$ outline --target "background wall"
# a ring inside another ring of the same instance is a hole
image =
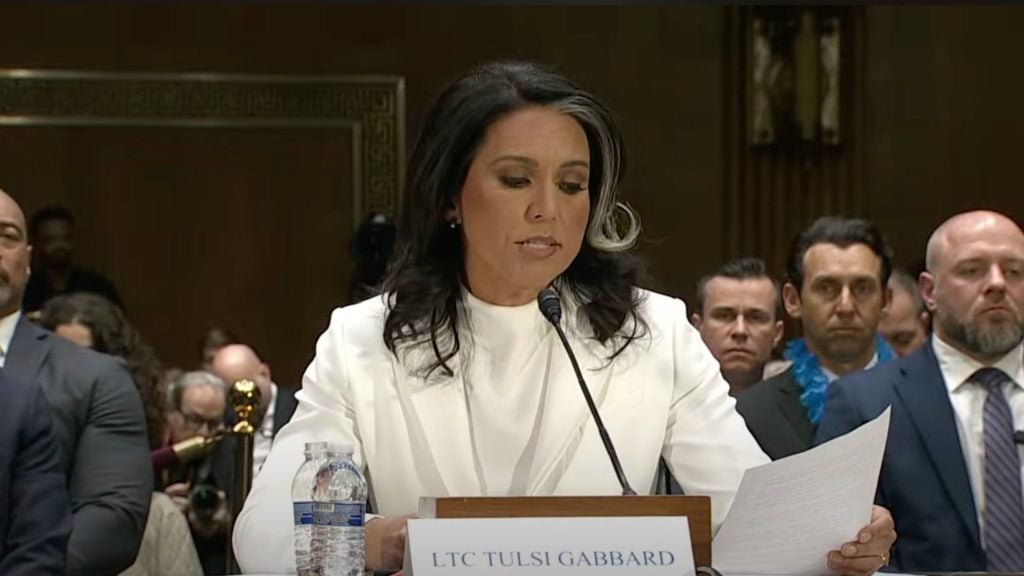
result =
[[[0,37],[0,67],[179,72],[200,71],[290,74],[380,74],[405,76],[409,146],[433,98],[451,78],[480,61],[498,58],[529,58],[551,63],[603,98],[617,113],[627,144],[626,198],[640,211],[646,229],[642,249],[650,259],[656,287],[669,292],[686,293],[699,274],[720,260],[719,235],[722,172],[723,8],[714,7],[538,7],[172,6],[109,7],[89,6],[4,6],[0,10],[6,33]],[[241,187],[247,167],[226,163],[223,195],[215,197],[171,185],[180,182],[180,159],[169,158],[165,167],[148,176],[156,185],[135,187],[131,200],[107,193],[95,179],[102,151],[56,167],[39,164],[38,145],[24,146],[13,132],[0,130],[0,186],[12,193],[29,213],[51,202],[63,202],[81,216],[78,243],[83,263],[109,272],[119,287],[134,320],[168,364],[192,367],[199,333],[210,322],[236,331],[263,350],[282,384],[295,384],[312,354],[316,335],[326,327],[331,307],[344,303],[348,215],[339,212],[347,199],[332,204],[322,187],[346,165],[318,172],[313,182],[287,169],[303,154],[297,148],[276,161],[253,150],[243,156],[282,168],[272,173],[297,180],[293,186],[265,182]],[[304,144],[280,139],[265,147],[270,152]],[[314,202],[295,193],[312,187]],[[147,231],[153,242],[138,242],[138,231]],[[323,269],[318,276],[308,274],[309,262]],[[319,155],[331,150],[329,141],[316,149]],[[184,148],[205,146],[195,137]],[[255,235],[262,239],[254,245],[244,239]]]
[[[771,238],[773,251],[787,242],[771,230],[800,228],[816,215],[787,209],[779,198],[749,197],[741,219],[727,199],[737,145],[731,106],[737,104],[736,35],[728,30],[737,9],[717,6],[530,7],[182,6],[0,6],[0,67],[179,72],[202,71],[290,74],[385,74],[405,77],[409,146],[433,98],[452,77],[479,61],[496,58],[530,58],[552,63],[603,98],[617,113],[629,147],[625,197],[640,211],[646,229],[641,249],[649,259],[656,288],[691,299],[694,280],[726,257],[769,250],[758,238]],[[294,385],[312,354],[315,336],[326,326],[330,308],[344,302],[349,199],[332,199],[330,181],[348,168],[327,153],[342,143],[272,140],[251,154],[282,158],[279,172],[312,196],[297,198],[294,186],[245,181],[246,165],[230,166],[221,196],[209,198],[157,183],[160,174],[137,174],[137,194],[130,200],[83,194],[80,181],[102,190],[103,153],[73,157],[56,169],[39,163],[39,145],[23,146],[14,130],[0,131],[0,181],[30,212],[50,202],[63,201],[83,217],[79,239],[83,263],[111,272],[137,322],[168,364],[191,367],[199,329],[211,321],[235,330],[264,350],[283,384]],[[858,86],[851,92],[862,129],[854,143],[864,153],[846,177],[853,200],[837,206],[875,219],[889,235],[901,264],[921,257],[928,234],[942,219],[963,208],[989,206],[1024,219],[1024,194],[1018,192],[1024,149],[1018,142],[1024,123],[1024,75],[1018,74],[1024,51],[1024,7],[868,6],[861,12]],[[748,242],[728,243],[725,226],[759,226]],[[315,177],[288,170],[310,154],[323,154]],[[210,153],[214,143],[182,139],[199,156]],[[132,234],[155,238],[154,230],[164,230],[169,238],[141,244]],[[257,248],[240,239],[256,231],[263,239]],[[289,307],[301,299],[303,326]],[[175,164],[169,160],[162,173],[170,179]],[[113,227],[128,234],[110,236]]]
[[[901,263],[923,258],[928,235],[941,221],[959,211],[984,207],[999,210],[1024,223],[1024,193],[1021,189],[1024,151],[1020,138],[1024,131],[1024,76],[1020,72],[1024,56],[1024,6],[870,6],[867,12],[866,113],[866,171],[868,212],[888,234]]]

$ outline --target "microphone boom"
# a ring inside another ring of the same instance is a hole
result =
[[[538,295],[537,301],[542,314],[553,326],[568,356],[585,399],[589,410],[593,418],[618,480],[623,490],[623,495],[636,495],[635,491],[630,486],[623,470],[614,447],[587,386],[574,353],[560,325],[562,311],[559,297],[556,291],[549,287],[541,291]]]

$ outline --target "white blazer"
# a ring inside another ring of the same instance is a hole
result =
[[[293,476],[302,462],[305,442],[326,441],[353,445],[355,461],[365,467],[376,513],[389,516],[416,513],[420,496],[481,496],[481,485],[474,462],[463,383],[457,371],[454,378],[428,383],[413,375],[385,347],[382,334],[386,309],[380,297],[334,311],[328,330],[317,341],[316,355],[306,371],[293,418],[280,432],[235,524],[233,542],[239,565],[245,572],[288,573],[295,571],[290,489]],[[769,462],[736,412],[718,364],[688,321],[683,301],[645,291],[640,311],[649,326],[649,336],[633,343],[609,365],[608,349],[580,335],[579,322],[562,321],[631,485],[639,493],[654,493],[659,456],[663,455],[686,494],[711,496],[713,530],[717,530],[730,506],[745,469]],[[526,483],[528,495],[613,495],[622,493],[565,354],[551,354],[551,370],[543,410],[557,416],[541,418],[534,465]]]

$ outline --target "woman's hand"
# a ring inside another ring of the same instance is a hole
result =
[[[879,506],[873,506],[871,520],[868,526],[860,530],[857,541],[844,543],[840,550],[828,552],[828,565],[831,570],[845,576],[868,576],[890,563],[890,550],[897,537],[894,528],[894,522],[888,510]]]
[[[366,568],[374,571],[393,570],[402,568],[407,532],[407,520],[416,517],[414,515],[392,517],[377,517],[366,524],[365,532],[366,540]]]

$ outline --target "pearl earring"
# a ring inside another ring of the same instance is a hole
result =
[[[453,220],[449,222],[449,226],[451,229],[455,229],[457,224],[456,225],[456,221]]]

